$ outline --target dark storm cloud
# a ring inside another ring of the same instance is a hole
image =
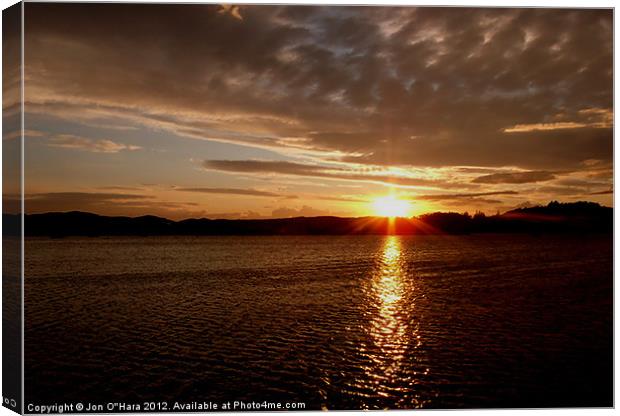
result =
[[[148,122],[155,124],[157,115],[165,115],[166,128],[191,135],[220,136],[257,145],[294,146],[321,151],[344,153],[343,160],[358,163],[413,166],[513,166],[536,170],[575,168],[585,159],[612,160],[612,10],[359,7],[239,6],[235,11],[212,5],[61,4],[27,3],[26,8],[26,71],[34,75],[26,92],[33,111],[43,111],[48,101],[107,107],[119,117],[134,111],[149,114]],[[79,112],[79,107],[69,110],[68,117]]]
[[[497,173],[481,176],[473,180],[472,183],[496,184],[500,184],[504,183],[509,184],[522,184],[526,183],[550,181],[556,178],[555,173],[544,171],[529,171],[525,172],[505,173]]]

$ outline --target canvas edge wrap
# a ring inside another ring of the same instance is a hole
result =
[[[2,55],[3,87],[2,95],[3,139],[2,165],[3,195],[2,277],[2,316],[3,320],[2,341],[2,364],[3,406],[18,413],[23,413],[23,188],[23,127],[24,123],[23,104],[23,3],[19,2],[2,11],[3,31]]]

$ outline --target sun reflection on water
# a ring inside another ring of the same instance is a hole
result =
[[[416,353],[421,344],[418,323],[412,313],[415,309],[416,292],[414,282],[407,274],[401,239],[397,236],[387,236],[375,271],[365,290],[369,306],[367,314],[368,319],[365,329],[368,335],[368,340],[360,345],[360,351],[370,363],[364,369],[364,376],[356,379],[356,386],[361,396],[367,398],[364,408],[385,408],[397,405],[405,405],[409,407],[421,407],[424,403],[418,396],[415,387],[418,382],[416,374],[423,375],[428,373],[428,369],[419,367]]]
[[[399,237],[388,237],[384,249],[381,268],[373,280],[373,290],[378,300],[378,312],[371,322],[370,333],[375,344],[380,349],[381,353],[375,360],[378,364],[384,365],[386,376],[390,376],[396,371],[403,352],[402,349],[407,331],[407,324],[402,318],[400,303],[403,297],[404,288],[402,272],[403,272],[400,262],[401,253]],[[391,357],[392,359],[386,361],[384,357]]]

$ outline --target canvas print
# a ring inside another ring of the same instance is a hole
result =
[[[207,4],[161,4],[24,2],[3,11],[3,403],[9,409],[26,413],[196,412],[217,411],[613,407],[613,9]]]

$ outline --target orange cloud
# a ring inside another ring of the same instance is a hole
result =
[[[546,123],[518,124],[508,128],[503,129],[503,132],[508,133],[516,133],[538,131],[560,130],[567,129],[575,129],[588,127],[593,128],[608,128],[612,127],[613,121],[613,113],[610,109],[596,108],[588,108],[577,111],[578,117],[585,118],[581,121],[565,121]]]
[[[117,153],[124,150],[138,150],[142,148],[134,145],[129,145],[115,142],[107,139],[97,140],[71,135],[64,134],[52,137],[49,142],[49,146],[73,149],[99,153]]]
[[[518,124],[512,127],[502,130],[506,133],[513,133],[524,132],[539,131],[554,130],[567,129],[571,129],[587,127],[587,124],[582,123],[568,122],[557,122],[555,123],[546,123],[524,124]]]

